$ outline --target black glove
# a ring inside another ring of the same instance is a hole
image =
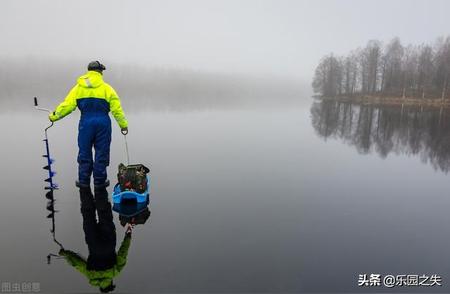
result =
[[[121,132],[123,135],[127,135],[128,133],[128,128],[126,127],[122,128],[121,127]]]

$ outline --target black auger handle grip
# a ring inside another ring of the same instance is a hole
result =
[[[38,106],[38,102],[37,97],[34,97],[34,106],[37,107]]]

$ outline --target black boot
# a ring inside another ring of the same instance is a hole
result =
[[[76,187],[81,188],[87,188],[89,187],[90,189],[90,185],[88,184],[80,183],[77,179],[75,183]]]
[[[95,189],[104,188],[108,187],[110,185],[110,181],[107,179],[106,181],[100,184],[98,184],[94,183],[94,185]]]

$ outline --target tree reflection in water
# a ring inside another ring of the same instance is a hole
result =
[[[361,105],[347,102],[328,100],[316,100],[311,107],[311,117],[313,127],[319,136],[325,138],[338,138],[350,145],[355,146],[359,153],[366,154],[375,152],[385,159],[389,153],[404,154],[420,156],[423,163],[430,163],[435,169],[448,173],[450,165],[450,132],[449,119],[450,109],[442,108],[432,108],[414,107]]]

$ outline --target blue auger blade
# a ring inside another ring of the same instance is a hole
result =
[[[55,176],[56,175],[56,171],[51,171],[50,174],[50,178]]]
[[[48,170],[50,169],[50,166],[48,165],[46,166],[44,166],[43,169]]]
[[[48,182],[49,182],[49,183],[53,180],[50,178],[48,178],[43,181]]]
[[[51,158],[49,160],[51,165],[52,164],[55,162],[55,159]]]
[[[46,154],[45,154],[43,155],[42,156],[42,157],[47,158],[50,156]]]
[[[49,141],[47,139],[43,139],[44,143],[45,142]]]

